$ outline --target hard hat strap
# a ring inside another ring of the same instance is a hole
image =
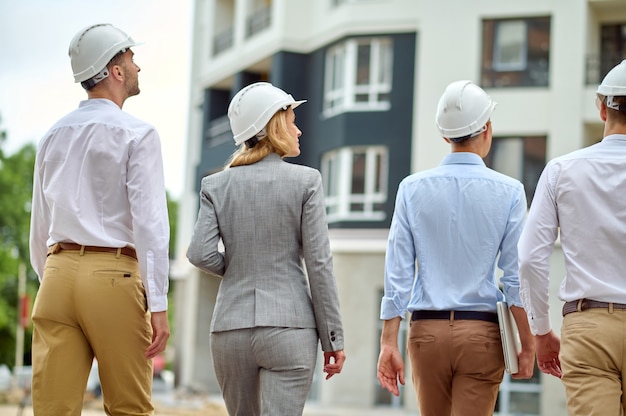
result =
[[[88,90],[92,88],[97,84],[105,79],[109,76],[109,71],[107,67],[103,69],[97,74],[93,77],[85,81],[81,82],[81,86],[86,90]]]
[[[616,97],[611,96],[607,96],[605,102],[606,106],[609,108],[617,110],[621,112],[626,112],[626,103],[622,102],[621,103],[613,99]]]

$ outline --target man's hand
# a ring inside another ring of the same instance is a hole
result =
[[[404,364],[401,353],[397,347],[388,345],[381,345],[381,351],[379,357],[377,368],[377,377],[381,386],[396,396],[400,395],[398,381],[401,385],[405,385],[404,372]]]
[[[165,350],[167,345],[167,342],[170,336],[170,332],[168,320],[167,311],[160,312],[151,312],[151,323],[153,332],[152,339],[152,343],[147,349],[145,354],[148,359],[153,358]]]
[[[556,377],[561,378],[562,374],[559,357],[560,347],[560,339],[552,330],[544,335],[539,335],[535,336],[536,351],[538,366],[542,372]]]
[[[325,380],[330,379],[333,375],[338,374],[341,372],[344,363],[346,359],[346,356],[343,350],[337,350],[339,351],[324,352],[324,372],[327,373]]]
[[[530,379],[532,376],[534,371],[535,353],[535,339],[531,332],[528,322],[526,312],[523,308],[511,305],[510,310],[513,315],[519,333],[521,344],[521,351],[518,356],[519,369],[517,373],[510,375],[514,379]]]
[[[518,372],[510,376],[514,379],[530,379],[532,376],[534,371],[535,353],[535,348],[533,344],[532,348],[525,348],[522,345],[522,351],[518,355]]]

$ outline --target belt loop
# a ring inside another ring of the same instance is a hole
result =
[[[83,245],[79,246],[81,247],[80,250],[80,256],[83,256],[85,251],[85,246]]]
[[[453,326],[455,317],[454,318],[455,311],[453,310],[451,310],[450,313],[449,325],[452,326]]]
[[[614,304],[611,302],[609,302],[608,305],[608,310],[609,314],[613,314],[614,312]]]
[[[122,249],[118,247],[116,251],[116,259],[119,259],[121,255],[121,251]]]
[[[577,302],[577,312],[582,312],[582,307],[583,299],[579,299]]]

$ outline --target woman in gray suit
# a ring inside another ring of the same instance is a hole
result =
[[[341,318],[329,244],[321,175],[318,170],[285,162],[283,158],[299,156],[299,131],[295,123],[294,108],[306,101],[297,101],[290,95],[268,83],[260,82],[243,87],[232,99],[228,112],[235,143],[240,146],[224,170],[204,178],[201,185],[199,214],[187,255],[191,263],[204,271],[222,277],[211,324],[211,349],[215,371],[229,414],[243,416],[266,415],[301,415],[311,385],[316,362],[318,339],[324,352],[324,370],[327,379],[341,372],[345,359]],[[222,241],[223,251],[217,245]]]

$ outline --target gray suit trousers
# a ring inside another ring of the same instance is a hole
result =
[[[301,416],[311,386],[317,358],[318,335],[316,329],[306,328],[257,327],[211,333],[211,349],[215,372],[230,416]]]

